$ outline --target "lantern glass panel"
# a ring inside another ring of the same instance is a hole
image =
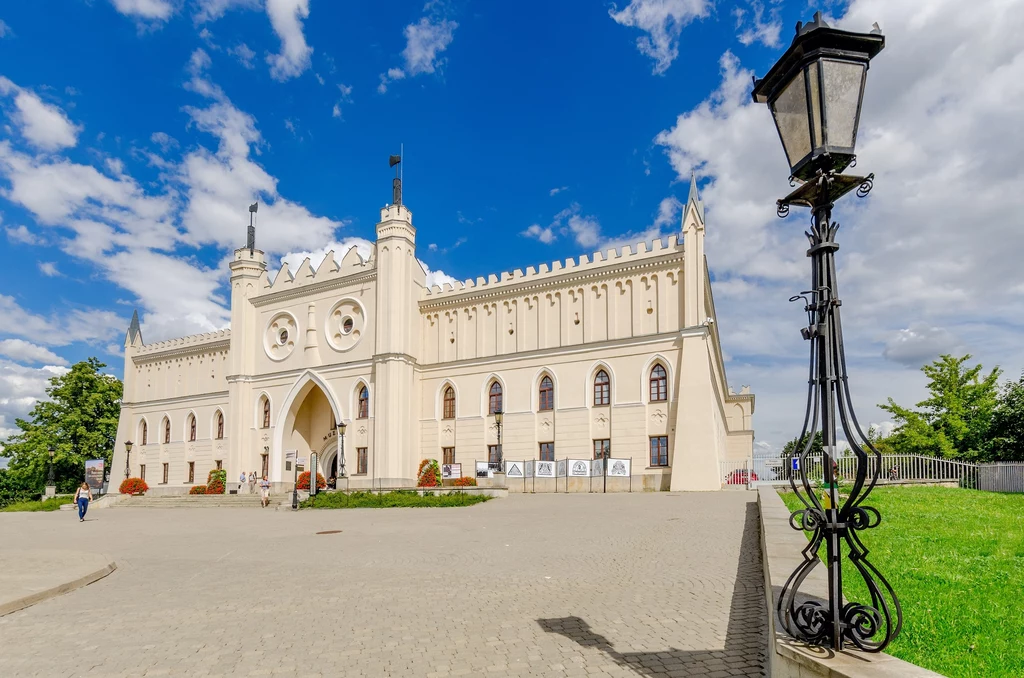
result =
[[[821,61],[824,87],[826,122],[829,147],[854,148],[862,86],[867,64],[838,61],[825,59]]]
[[[801,70],[779,95],[771,105],[776,124],[791,168],[810,153],[811,147],[807,102],[807,91],[805,81],[805,71]]]
[[[811,144],[812,148],[817,148],[823,145],[821,97],[820,89],[819,68],[818,62],[813,62],[807,66],[807,76],[810,93],[810,103],[809,110],[811,121],[811,127],[812,137]]]

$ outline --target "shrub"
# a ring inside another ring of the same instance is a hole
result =
[[[302,490],[310,490],[310,478],[311,472],[307,471],[299,475],[297,482],[297,489]],[[325,489],[327,485],[323,475],[317,472],[317,489]]]
[[[476,478],[469,476],[465,476],[457,478],[453,481],[453,485],[457,487],[474,487],[478,485]]]
[[[189,494],[192,495],[202,495],[207,493],[207,485],[195,485],[190,489]]]
[[[125,479],[119,486],[119,491],[122,494],[137,495],[142,495],[149,489],[147,484],[143,479],[134,477]]]
[[[208,479],[205,491],[205,494],[225,494],[226,478],[226,471],[222,469],[212,469],[208,475]]]
[[[425,459],[421,462],[417,474],[418,478],[417,487],[437,487],[441,486],[441,474],[439,465],[436,459]]]

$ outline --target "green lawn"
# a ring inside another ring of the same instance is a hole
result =
[[[882,512],[881,526],[860,532],[872,561],[893,586],[904,609],[904,626],[901,634],[886,650],[889,654],[954,678],[965,677],[1024,676],[1024,525],[1024,495],[1010,495],[940,487],[895,487],[874,489],[866,503]],[[844,567],[848,594],[867,602],[866,590],[853,567]],[[791,492],[780,494],[791,510],[803,505]]]
[[[3,512],[20,512],[51,511],[59,510],[60,506],[65,504],[69,504],[75,502],[73,496],[61,496],[40,501],[36,500],[20,502],[9,504],[0,509]]]
[[[469,494],[459,491],[454,491],[444,494],[428,494],[421,496],[413,491],[393,491],[379,494],[371,492],[357,492],[347,493],[339,492],[321,493],[301,503],[301,508],[324,508],[328,509],[351,508],[421,507],[448,507],[467,506],[488,501],[490,497],[477,494]]]

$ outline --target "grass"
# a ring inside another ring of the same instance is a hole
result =
[[[449,507],[468,506],[488,501],[491,497],[455,491],[444,494],[426,494],[422,496],[414,491],[392,491],[379,494],[371,492],[358,492],[346,493],[342,492],[320,493],[301,503],[300,508],[323,508],[328,509],[361,508],[413,507]]]
[[[62,505],[74,503],[74,496],[61,496],[47,499],[43,501],[34,500],[30,501],[16,502],[0,508],[0,512],[22,512],[53,511],[58,510]]]
[[[870,552],[868,558],[892,584],[902,604],[904,624],[901,634],[886,650],[889,654],[953,678],[967,677],[1024,676],[1024,607],[1020,600],[1024,587],[1024,531],[1020,517],[1024,514],[1024,496],[944,487],[895,487],[875,489],[866,503],[882,512],[881,526],[859,533]],[[844,593],[855,600],[870,600],[854,568],[844,567]],[[790,510],[803,506],[792,493],[781,493]]]

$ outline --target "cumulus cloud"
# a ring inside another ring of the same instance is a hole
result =
[[[458,23],[434,14],[420,18],[418,22],[407,25],[403,32],[407,44],[402,52],[403,68],[391,68],[385,73],[380,75],[379,93],[385,93],[390,82],[418,75],[434,73],[444,62],[440,55],[446,50],[453,40],[455,31],[458,27]],[[434,3],[428,3],[427,9],[436,10]]]
[[[309,0],[266,0],[266,10],[274,30],[281,41],[281,50],[278,54],[268,55],[267,59],[272,77],[277,80],[284,81],[297,76],[304,72],[310,65],[313,48],[307,45],[303,31],[303,20],[309,17]]]
[[[9,227],[5,227],[5,231],[8,238],[12,243],[17,243],[31,245],[37,245],[42,244],[42,240],[23,225],[13,228]]]
[[[629,5],[620,10],[614,5],[609,12],[610,17],[620,25],[639,29],[646,34],[637,39],[637,47],[641,53],[653,59],[655,63],[653,70],[654,74],[663,74],[678,56],[679,39],[683,29],[694,20],[707,17],[713,5],[712,0],[632,0]]]
[[[550,244],[558,238],[551,227],[542,227],[538,224],[533,224],[519,234],[527,237],[534,238],[545,244]]]
[[[54,365],[67,365],[68,363],[64,358],[43,347],[21,339],[5,339],[0,341],[0,354],[21,363],[44,363]]]
[[[165,21],[175,12],[174,4],[169,0],[111,0],[114,7],[121,14],[133,18],[152,21]]]
[[[8,360],[0,359],[0,441],[19,431],[15,425],[15,418],[25,418],[37,401],[47,398],[45,390],[49,383],[49,379],[66,373],[69,369],[61,365],[48,365],[38,368],[27,366]]]
[[[8,24],[2,20],[0,20],[0,39],[8,37],[13,37],[14,33]]]
[[[915,368],[932,361],[942,354],[964,352],[964,345],[954,334],[945,328],[931,326],[923,322],[918,322],[909,327],[891,332],[883,348],[883,357],[911,368]]]
[[[254,60],[256,55],[254,51],[248,47],[245,43],[241,43],[232,48],[228,48],[227,52],[236,58],[239,63],[246,69],[253,69],[255,66]]]
[[[38,267],[41,273],[48,277],[57,277],[61,275],[60,271],[58,270],[55,262],[38,262]]]
[[[259,9],[260,5],[260,0],[194,0],[195,12],[193,16],[193,20],[197,25],[219,19],[230,10],[235,9]]]
[[[564,186],[558,187],[549,190],[549,195],[553,197],[554,196],[561,192],[568,190],[569,186]]]
[[[23,138],[36,148],[46,151],[55,151],[76,145],[81,127],[74,125],[60,108],[43,102],[34,92],[21,88],[7,78],[0,76],[0,95],[14,97],[14,112],[10,117],[18,128]]]
[[[742,44],[749,45],[759,42],[769,47],[778,47],[781,43],[780,37],[782,28],[778,7],[770,8],[765,19],[765,5],[759,0],[748,0],[749,10],[738,6],[734,8],[733,15],[736,19],[736,27],[739,32],[737,37]]]
[[[550,244],[557,240],[559,235],[572,237],[579,246],[586,248],[592,248],[601,242],[601,227],[596,217],[589,215],[584,215],[580,205],[574,202],[570,206],[556,214],[549,225],[532,224],[519,234],[523,236],[535,239],[545,244]]]

